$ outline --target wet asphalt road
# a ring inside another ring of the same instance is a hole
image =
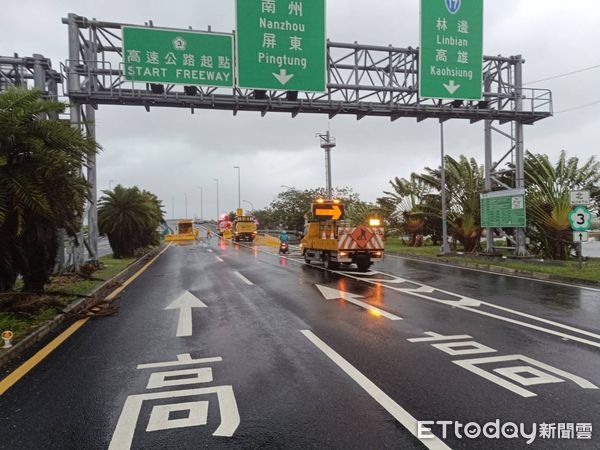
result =
[[[116,300],[119,315],[90,321],[0,398],[0,449],[80,449],[111,448],[161,449],[230,448],[424,448],[433,441],[416,439],[407,429],[411,416],[419,420],[477,422],[524,423],[528,433],[534,423],[558,424],[592,423],[592,439],[537,439],[528,447],[523,439],[460,439],[451,432],[444,441],[449,448],[600,448],[600,291],[532,281],[389,257],[369,274],[326,272],[320,266],[308,267],[294,253],[286,258],[271,254],[272,249],[220,243],[213,239],[210,243],[171,247]],[[191,336],[176,336],[181,329],[179,309],[164,309],[188,291],[207,306],[191,309]],[[331,358],[323,348],[332,349],[385,394],[393,402],[377,401],[354,372],[343,371],[343,362]],[[141,364],[172,362],[185,353],[193,359],[221,358],[195,364],[138,369]],[[315,285],[343,291],[348,301],[334,298],[327,300]],[[222,424],[234,424],[232,437],[214,436]],[[215,392],[233,392],[233,405],[225,399]],[[410,416],[392,415],[396,404]],[[370,304],[399,321],[368,309]],[[437,337],[434,341],[413,342],[408,339]],[[442,427],[433,424],[432,431],[442,438]],[[319,346],[306,336],[315,336],[327,347]],[[139,409],[127,408],[139,399]]]

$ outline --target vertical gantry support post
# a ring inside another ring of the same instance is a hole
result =
[[[96,154],[92,152],[87,159],[87,179],[89,186],[89,207],[87,212],[88,226],[88,235],[87,248],[91,259],[94,263],[98,263],[98,227],[97,204],[97,177]],[[96,30],[95,26],[90,26],[90,35],[89,44],[86,50],[86,64],[89,68],[88,75],[88,89],[92,92],[96,90],[97,86],[95,71],[97,67],[97,49]],[[95,108],[91,105],[87,104],[85,107],[86,111],[86,125],[85,123],[87,137],[94,140],[96,139],[95,120]]]
[[[34,63],[33,64],[33,68],[34,88],[40,91],[45,95],[47,94],[46,83],[46,72],[44,66],[44,59],[43,55],[37,54],[33,54]]]
[[[76,20],[77,16],[71,12],[68,16],[68,32],[69,54],[68,69],[67,88],[69,94],[80,89],[80,81],[77,72],[78,61],[80,60],[80,51],[79,28]],[[78,232],[77,241],[77,245],[72,248],[73,254],[73,265],[75,270],[79,270],[83,262],[84,247],[83,242],[83,234]],[[70,99],[70,116],[72,126],[80,129],[82,122],[82,112],[81,105]]]
[[[66,232],[64,228],[59,228],[57,231],[57,252],[54,269],[55,273],[62,273],[65,269],[65,244]],[[57,80],[51,76],[47,81],[48,97],[55,101],[58,101],[58,87]],[[52,112],[49,117],[53,120],[58,120],[59,116],[58,112]]]
[[[51,68],[47,66],[48,62],[41,54],[33,54],[34,61],[33,68],[34,88],[44,93],[44,96],[54,101],[58,101],[58,89],[56,80],[49,77],[47,79],[47,70]],[[64,270],[65,262],[64,247],[64,238],[65,234],[64,229],[60,228],[56,230],[56,235],[57,251],[55,261],[54,272],[59,273]],[[48,115],[49,120],[58,120],[58,112],[53,112]]]
[[[484,120],[484,135],[485,157],[485,183],[484,187],[486,192],[491,192],[492,190],[493,153],[492,140],[492,120]],[[486,254],[495,254],[493,228],[486,228]],[[489,73],[486,72],[484,82],[484,92],[490,92],[491,88],[491,77]],[[490,98],[487,95],[484,100],[489,102]]]
[[[520,189],[525,189],[524,158],[524,124],[520,121],[515,121],[515,188]],[[522,69],[523,61],[521,54],[515,57],[514,71],[515,75],[515,88],[516,100],[515,107],[517,112],[522,112],[523,108],[523,95],[522,91],[523,87]],[[525,228],[516,228],[515,233],[516,247],[515,252],[517,256],[527,256],[529,253],[527,249]]]

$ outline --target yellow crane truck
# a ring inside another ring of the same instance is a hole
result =
[[[349,266],[355,263],[359,271],[366,272],[375,261],[383,260],[384,250],[384,229],[381,225],[381,220],[377,218],[370,218],[367,224],[353,226],[343,219],[343,204],[338,200],[330,200],[318,199],[313,205],[313,215],[314,219],[307,222],[304,235],[300,245],[305,261],[309,264],[314,261],[322,261],[326,269],[337,269],[341,266]]]
[[[236,217],[232,224],[231,229],[232,234],[234,241],[238,242],[241,240],[246,240],[252,242],[255,238],[257,234],[257,228],[255,219],[251,216],[244,215],[243,209],[238,209],[236,213]]]

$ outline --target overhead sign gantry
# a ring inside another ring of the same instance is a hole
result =
[[[272,112],[288,113],[295,117],[299,114],[353,115],[359,120],[367,116],[387,117],[394,121],[401,118],[448,120],[459,119],[485,122],[486,190],[505,185],[496,177],[497,167],[514,152],[516,188],[522,188],[524,147],[523,126],[552,116],[552,95],[549,90],[524,88],[522,80],[523,57],[484,56],[479,75],[473,72],[473,78],[483,78],[483,92],[472,92],[460,78],[443,80],[441,89],[454,90],[455,97],[420,90],[419,49],[325,41],[324,0],[238,0],[237,58],[233,59],[239,79],[226,87],[217,83],[217,74],[208,76],[207,57],[202,68],[202,56],[212,56],[212,63],[228,56],[227,51],[210,54],[202,41],[210,38],[191,30],[166,29],[167,36],[158,43],[142,42],[135,48],[128,37],[128,29],[153,30],[153,24],[139,25],[92,20],[72,14],[62,21],[69,26],[69,59],[62,66],[67,83],[73,124],[84,128],[84,132],[91,137],[95,136],[94,117],[98,105],[138,105],[149,111],[154,107],[201,109],[260,112],[262,116]],[[88,181],[92,187],[90,207],[88,213],[90,249],[97,246],[95,160],[88,163]],[[510,139],[511,149],[499,160],[492,160],[491,135],[493,130]],[[430,0],[448,10],[462,4],[466,15],[470,4],[482,0]],[[164,71],[154,71],[155,56],[144,52],[155,52],[173,67]],[[480,59],[478,46],[470,47],[469,59],[473,64]],[[504,133],[491,123],[513,123],[513,129]],[[455,19],[446,19],[446,27],[457,26],[461,12],[457,10]],[[481,32],[475,22],[469,22],[469,28],[477,37]],[[519,238],[518,252],[525,250],[525,240]],[[185,51],[191,41],[197,51],[190,53]],[[456,46],[441,37],[441,45]],[[231,81],[224,73],[220,81]]]

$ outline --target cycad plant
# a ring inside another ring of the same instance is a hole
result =
[[[141,191],[136,187],[128,188],[118,185],[111,191],[103,191],[104,195],[99,201],[98,216],[99,230],[101,234],[106,234],[109,240],[115,258],[132,257],[137,249],[157,244],[159,239],[158,228],[163,221],[162,204],[155,195],[146,191]]]
[[[81,174],[81,169],[90,155],[97,151],[97,144],[83,135],[79,129],[71,127],[68,122],[49,118],[64,110],[65,104],[44,99],[40,91],[12,88],[0,94],[0,290],[12,289],[18,275],[22,275],[24,291],[42,291],[52,270],[57,250],[57,229],[64,228],[72,237],[80,229],[85,200],[90,188]]]

